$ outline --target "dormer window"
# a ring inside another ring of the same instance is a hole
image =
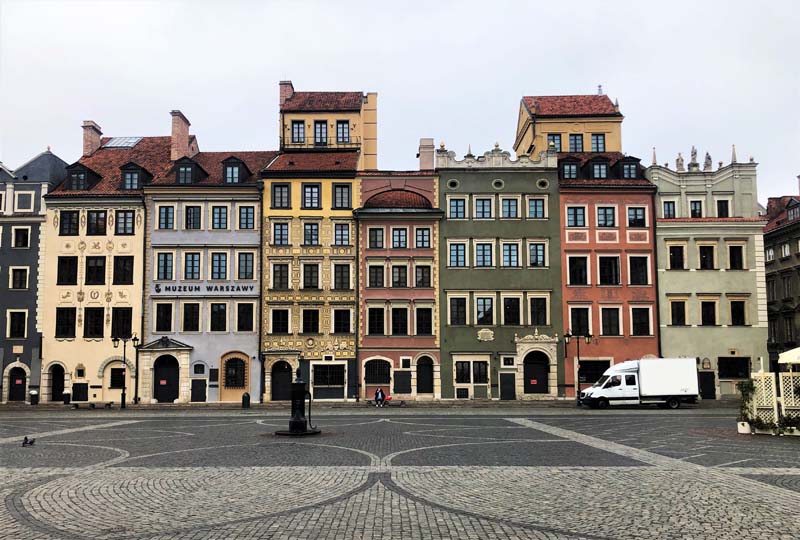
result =
[[[566,163],[562,165],[562,175],[564,179],[577,179],[577,172],[578,168],[576,163]]]
[[[592,166],[592,178],[597,179],[603,179],[607,178],[608,174],[608,165],[605,163],[594,163]]]
[[[788,209],[788,220],[791,221],[797,220],[800,216],[800,206]]]
[[[87,190],[86,174],[83,172],[75,172],[70,175],[70,190]]]
[[[637,163],[625,163],[622,165],[623,171],[623,179],[633,179],[637,177]]]
[[[225,183],[232,184],[239,183],[240,175],[240,167],[237,165],[226,165],[224,169],[225,176]]]
[[[177,183],[182,184],[191,184],[193,180],[193,170],[192,166],[188,165],[180,165],[177,170]]]
[[[140,171],[123,171],[123,189],[128,190],[137,190],[141,188]]]

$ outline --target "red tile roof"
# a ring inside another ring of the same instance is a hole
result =
[[[563,96],[524,96],[522,100],[530,113],[537,116],[591,116],[595,115],[612,116],[620,115],[608,96],[604,95],[565,95]]]
[[[606,179],[562,179],[558,182],[560,187],[574,188],[585,187],[589,188],[596,187],[616,187],[623,188],[627,187],[638,188],[649,188],[655,190],[656,186],[644,178],[636,179],[608,178]]]
[[[433,204],[425,197],[419,194],[407,190],[397,189],[395,190],[390,190],[379,193],[369,198],[364,204],[364,208],[403,208],[426,209],[431,209]]]
[[[438,175],[434,170],[410,170],[406,171],[398,170],[366,170],[364,171],[359,171],[357,176],[370,177],[433,177]]]
[[[580,166],[583,167],[589,161],[595,158],[606,158],[609,162],[609,167],[613,166],[620,160],[627,157],[632,157],[620,152],[604,152],[600,153],[584,152],[580,153],[576,152],[571,153],[569,152],[560,152],[558,155],[559,160],[566,158],[578,158],[580,161]]]
[[[359,154],[354,152],[298,152],[281,154],[274,160],[264,172],[268,174],[274,172],[356,172]]]
[[[745,222],[749,223],[764,222],[768,221],[766,217],[753,217],[749,218],[745,217],[731,217],[727,218],[709,217],[704,218],[658,218],[656,222],[662,222],[667,223],[671,222],[686,223],[706,223],[721,222],[726,223]]]
[[[296,92],[288,99],[287,99],[281,107],[281,112],[348,111],[360,111],[363,99],[361,92]]]
[[[229,158],[236,158],[243,162],[250,171],[252,175],[246,182],[254,182],[258,180],[260,171],[267,167],[272,160],[278,155],[279,151],[239,151],[237,152],[200,152],[191,157],[209,176],[191,185],[202,185],[223,184],[223,161]],[[170,169],[165,175],[153,179],[152,184],[157,185],[176,184],[174,170]]]
[[[784,226],[788,223],[788,211],[787,206],[794,200],[800,199],[798,196],[783,196],[779,197],[771,197],[768,199],[767,210],[767,219],[769,220],[764,229],[765,234],[769,232]]]

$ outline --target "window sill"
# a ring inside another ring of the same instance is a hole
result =
[[[729,268],[725,270],[729,272],[743,272],[749,270],[746,268]]]
[[[319,332],[302,332],[298,335],[305,336],[320,336],[323,334]]]
[[[281,207],[274,206],[270,206],[269,209],[272,210],[290,210],[292,209],[291,207],[279,206]]]
[[[343,210],[351,210],[353,209],[352,206],[348,206],[350,207],[331,207],[331,210],[335,210],[334,211],[338,210],[342,211]]]
[[[696,271],[718,271],[721,269],[719,268],[697,268]]]
[[[322,247],[322,245],[318,243],[316,244],[308,244],[304,243],[300,245],[300,247],[305,248],[318,247]]]
[[[322,210],[322,208],[320,207],[309,207],[301,206],[301,210]]]
[[[270,243],[269,246],[274,248],[278,248],[291,247],[291,244],[276,244]]]
[[[347,248],[351,248],[355,246],[352,244],[333,244],[332,247]]]
[[[597,287],[606,288],[621,288],[622,286],[622,284],[601,284],[603,283],[599,284],[598,283]]]
[[[351,288],[333,288],[332,287],[331,292],[352,292],[355,290]]]
[[[271,336],[289,336],[294,335],[290,332],[271,332],[267,334]]]

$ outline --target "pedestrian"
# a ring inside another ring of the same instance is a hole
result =
[[[375,395],[375,399],[376,407],[382,407],[384,406],[385,398],[385,394],[383,390],[380,387],[376,390]]]

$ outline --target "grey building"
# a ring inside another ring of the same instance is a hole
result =
[[[646,170],[645,176],[658,187],[656,235],[661,345],[663,357],[697,357],[702,398],[709,399],[735,395],[737,382],[761,367],[762,358],[766,369],[767,349],[767,314],[763,230],[766,219],[758,214],[756,162],[738,163],[734,154],[730,163],[714,170],[708,153],[701,168],[694,151],[687,169],[679,155],[675,170],[654,164]]]
[[[27,400],[30,390],[39,390],[41,369],[41,322],[38,318],[38,303],[40,255],[40,246],[44,232],[45,211],[43,196],[66,177],[66,163],[48,149],[13,171],[9,170],[0,163],[0,325],[4,339],[0,340],[0,365],[2,369],[2,402]]]

